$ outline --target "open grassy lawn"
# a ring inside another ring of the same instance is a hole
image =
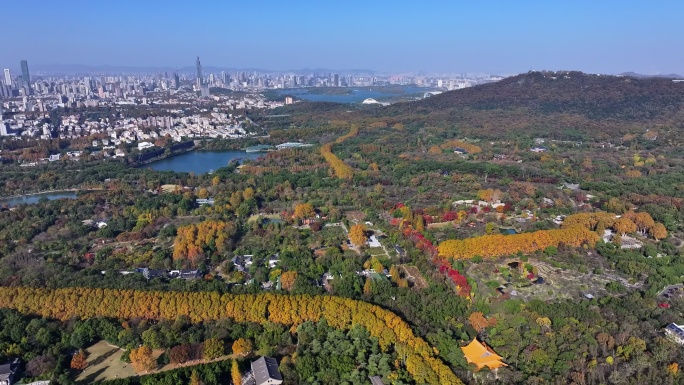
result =
[[[161,189],[163,193],[171,193],[175,191],[183,189],[182,188],[182,186],[173,184],[166,184],[161,186]]]
[[[105,341],[100,341],[85,350],[88,352],[88,367],[76,377],[76,382],[82,384],[89,384],[102,381],[128,377],[137,375],[130,364],[120,360],[124,350],[118,347],[110,345]],[[175,369],[180,367],[196,365],[214,361],[218,361],[233,358],[233,355],[227,355],[211,361],[207,360],[200,360],[190,361],[183,364],[168,364],[158,369],[144,374],[150,374]],[[158,358],[163,354],[164,349],[155,349],[153,352],[153,357]]]
[[[404,265],[397,266],[403,271],[407,279],[411,282],[413,282],[415,289],[424,289],[428,287],[428,285],[425,279],[418,269],[418,268],[414,266]]]
[[[101,341],[86,349],[88,356],[88,367],[81,373],[77,376],[76,381],[83,384],[88,384],[100,381],[118,378],[122,378],[136,375],[131,365],[120,360],[124,350],[111,345],[104,341]]]
[[[387,256],[387,255],[382,247],[376,247],[372,248],[367,248],[366,250],[370,255],[375,256]]]
[[[254,214],[248,218],[247,223],[252,223],[256,222],[259,218],[265,218],[271,220],[282,220],[280,214]]]

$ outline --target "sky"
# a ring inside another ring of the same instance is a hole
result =
[[[98,0],[3,1],[2,12],[6,16],[0,24],[0,66],[18,71],[20,59],[28,60],[30,68],[71,64],[149,67],[192,67],[198,54],[204,66],[282,70],[309,68],[345,69],[369,69],[382,72],[465,73],[479,72],[509,74],[538,70],[578,70],[591,73],[619,73],[629,71],[649,74],[684,73],[684,1],[660,0],[543,1],[433,0],[412,1],[358,0],[335,1],[265,0],[258,1]]]

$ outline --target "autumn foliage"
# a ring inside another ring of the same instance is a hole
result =
[[[244,174],[260,175],[269,174],[276,174],[283,171],[285,169],[291,173],[298,173],[305,172],[314,171],[318,169],[328,167],[328,165],[324,163],[317,163],[319,164],[306,165],[302,165],[296,164],[285,168],[277,166],[266,166],[244,165],[241,167],[240,172]]]
[[[665,238],[668,236],[667,230],[663,224],[655,222],[647,212],[640,212],[628,211],[619,218],[612,214],[604,212],[586,213],[581,213],[568,216],[564,221],[563,228],[567,228],[577,226],[582,226],[602,234],[603,230],[611,228],[620,234],[632,233],[639,231],[645,234],[647,233],[657,240]]]
[[[237,229],[235,225],[231,222],[227,222],[214,220],[209,220],[196,224],[192,224],[178,228],[174,244],[173,259],[189,260],[192,265],[196,265],[207,253],[213,251],[222,252],[226,250],[228,242],[235,233]]]
[[[347,134],[337,138],[334,143],[330,143],[324,144],[321,148],[321,154],[326,160],[335,173],[338,178],[345,179],[351,179],[354,173],[353,169],[336,156],[332,151],[333,144],[339,144],[343,142],[347,139],[358,135],[359,129],[357,125],[352,125],[350,132]]]
[[[372,336],[377,338],[381,348],[386,349],[392,346],[405,360],[406,369],[415,379],[417,383],[442,384],[463,384],[452,371],[437,358],[432,347],[422,339],[414,335],[410,326],[394,313],[372,304],[333,296],[282,295],[272,293],[235,295],[210,292],[170,292],[80,288],[66,288],[53,290],[41,288],[13,287],[0,287],[0,308],[14,309],[23,313],[52,319],[68,320],[74,317],[85,319],[96,317],[104,317],[116,319],[129,319],[136,318],[152,320],[171,319],[186,316],[194,323],[227,318],[239,323],[253,322],[262,324],[272,322],[287,325],[298,325],[307,321],[316,322],[324,318],[333,328],[348,329],[355,325],[363,326]],[[156,365],[148,346],[131,350],[131,359],[137,372],[148,370]]]
[[[458,259],[468,259],[478,255],[484,257],[495,257],[513,254],[519,252],[528,253],[543,250],[550,246],[566,245],[576,247],[586,243],[593,247],[600,238],[597,233],[602,234],[604,229],[612,228],[617,232],[622,234],[634,232],[638,230],[644,233],[648,232],[656,239],[661,239],[667,237],[667,231],[662,224],[655,223],[648,213],[643,212],[637,213],[630,211],[618,219],[612,214],[603,212],[574,214],[566,217],[561,230],[547,230],[511,235],[488,235],[461,240],[448,240],[438,246],[440,256]]]
[[[287,271],[283,273],[282,273],[280,277],[281,281],[281,285],[282,289],[289,291],[293,289],[294,288],[294,284],[298,275],[297,271]]]
[[[463,275],[457,270],[452,268],[442,259],[436,263],[438,264],[440,273],[445,274],[456,286],[457,291],[459,296],[466,298],[470,296],[471,287],[467,281],[467,278]]]
[[[136,373],[146,372],[152,370],[156,367],[156,361],[153,357],[151,348],[145,345],[135,349],[132,349],[129,356],[133,367]]]
[[[542,230],[533,232],[510,235],[495,234],[461,240],[449,240],[441,243],[438,247],[440,256],[458,259],[469,259],[477,255],[488,258],[514,254],[518,252],[530,253],[543,250],[550,246],[558,246],[562,244],[579,248],[584,242],[593,246],[599,239],[598,235],[587,228],[576,226],[559,230]]]
[[[169,358],[171,363],[176,364],[182,364],[189,361],[191,353],[191,348],[189,344],[181,344],[171,348],[169,354]]]
[[[367,237],[366,236],[366,229],[364,225],[360,224],[356,224],[351,227],[349,231],[349,237],[352,244],[358,247],[363,245],[366,241]]]
[[[83,350],[79,350],[78,353],[74,354],[70,363],[70,367],[73,369],[78,370],[82,370],[86,368],[88,364],[86,358],[85,352]]]
[[[496,319],[494,318],[489,319],[485,318],[482,312],[474,312],[469,316],[468,320],[472,327],[479,333],[485,330],[485,328],[495,326],[496,324]]]
[[[232,345],[232,351],[235,355],[244,357],[252,353],[253,347],[252,342],[248,339],[242,338],[238,338]]]
[[[303,203],[295,206],[294,211],[294,217],[303,219],[306,218],[310,218],[312,217],[316,214],[312,205],[308,203]]]
[[[353,169],[345,163],[334,154],[332,152],[332,143],[327,143],[329,144],[324,144],[321,148],[321,154],[326,160],[335,173],[338,178],[345,179],[351,179],[353,175]]]
[[[233,382],[233,384],[242,384],[242,377],[237,360],[233,360],[231,366],[231,378]]]

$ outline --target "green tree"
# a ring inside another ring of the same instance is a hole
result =
[[[211,338],[203,342],[202,349],[203,358],[207,360],[212,360],[220,357],[225,354],[225,345],[222,339],[215,338]]]

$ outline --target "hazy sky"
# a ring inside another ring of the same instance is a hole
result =
[[[205,66],[276,69],[323,68],[337,69],[360,68],[383,71],[468,72],[512,73],[545,69],[556,70],[567,69],[606,73],[633,71],[652,74],[677,72],[684,75],[684,1],[656,0],[487,1],[483,0],[412,1],[356,0],[334,1],[260,0],[235,1],[119,0],[13,1],[2,1],[2,21],[0,25],[0,67],[18,69],[20,59],[27,59],[30,65],[69,64],[184,67],[193,65],[198,54]]]

